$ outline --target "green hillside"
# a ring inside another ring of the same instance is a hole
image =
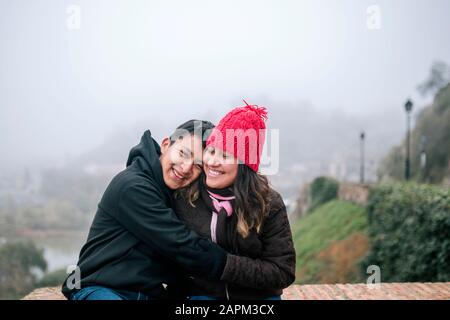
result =
[[[338,200],[334,200],[324,204],[300,219],[293,226],[293,237],[297,255],[296,283],[333,283],[361,281],[360,271],[358,261],[366,255],[368,248],[368,240],[366,235],[367,219],[364,208],[350,202]]]

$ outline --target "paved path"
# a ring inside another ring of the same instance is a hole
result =
[[[283,291],[283,299],[288,300],[401,300],[406,299],[410,300],[417,299],[423,300],[434,299],[450,300],[450,282],[444,283],[383,283],[377,288],[368,288],[366,284],[353,284],[313,285],[293,285]],[[60,292],[60,288],[42,288],[34,291],[25,297],[24,300],[64,300],[65,298]]]

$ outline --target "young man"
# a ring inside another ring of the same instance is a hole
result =
[[[86,243],[81,250],[78,263],[78,279],[76,270],[67,278],[62,287],[63,294],[70,300],[86,300],[159,299],[169,296],[163,285],[181,281],[183,272],[205,276],[212,280],[220,279],[226,263],[227,253],[217,245],[199,236],[184,225],[177,217],[172,208],[171,191],[187,186],[200,175],[205,130],[212,129],[213,125],[206,121],[191,120],[178,127],[176,133],[169,138],[165,138],[160,146],[151,136],[150,130],[145,132],[139,144],[131,149],[125,170],[119,173],[109,184],[98,206]]]

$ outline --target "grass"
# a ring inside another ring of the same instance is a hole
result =
[[[328,283],[334,279],[341,281],[348,279],[348,281],[355,281],[360,278],[353,273],[357,272],[356,265],[361,256],[365,254],[368,244],[366,238],[367,220],[365,208],[350,202],[339,200],[334,200],[324,204],[300,219],[292,227],[294,243],[297,255],[297,276],[296,283],[320,283],[321,279],[327,279]],[[340,270],[342,265],[349,265],[349,270]],[[329,276],[332,272],[339,272],[339,274]],[[355,261],[351,263],[347,263],[349,259]],[[354,247],[358,248],[354,250],[348,250]],[[341,262],[346,260],[346,264]],[[356,240],[354,244],[351,241]]]

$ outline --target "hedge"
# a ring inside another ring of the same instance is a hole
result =
[[[367,208],[368,220],[368,232],[371,248],[368,255],[362,263],[362,267],[365,271],[368,265],[378,265],[381,270],[381,282],[441,281],[450,281],[450,189],[441,187],[411,183],[409,184],[393,184],[374,187],[371,191]]]
[[[311,201],[309,206],[308,211],[312,211],[316,208],[325,203],[329,201],[337,198],[339,186],[339,182],[334,179],[326,177],[319,177],[315,179],[311,184],[309,194],[310,192],[310,199]]]

